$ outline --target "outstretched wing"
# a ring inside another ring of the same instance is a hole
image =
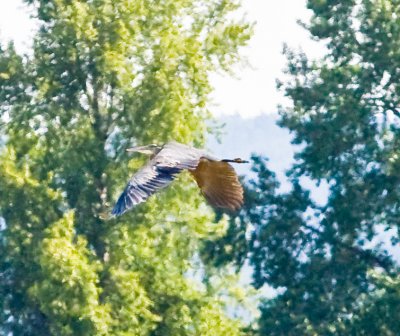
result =
[[[167,186],[172,182],[176,175],[184,169],[195,169],[202,153],[201,151],[191,147],[173,142],[166,144],[160,152],[132,177],[122,194],[121,194],[112,211],[112,215],[119,216],[134,206],[144,201],[158,190]]]
[[[233,211],[239,209],[243,203],[243,189],[238,179],[238,177],[233,167],[229,163],[221,161],[215,161],[202,158],[198,164],[197,168],[191,172],[194,177],[204,196],[213,207],[225,208]]]
[[[175,167],[165,168],[154,165],[150,162],[135,174],[128,183],[125,189],[118,199],[112,211],[112,214],[118,216],[122,214],[134,206],[145,201],[150,196],[160,189],[167,186],[175,177],[176,174],[180,172],[181,169]]]

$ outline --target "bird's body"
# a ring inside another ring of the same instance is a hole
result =
[[[243,203],[243,189],[233,168],[228,162],[242,163],[247,162],[240,159],[228,160],[219,160],[209,155],[206,151],[175,142],[170,142],[162,146],[152,145],[132,148],[130,151],[137,151],[142,153],[151,155],[149,162],[145,165],[135,174],[134,174],[112,210],[112,214],[117,216],[122,214],[134,206],[144,201],[150,196],[158,190],[165,187],[170,184],[177,174],[184,170],[188,170],[195,179],[203,194],[210,204],[216,207],[224,208],[234,210],[238,209]]]

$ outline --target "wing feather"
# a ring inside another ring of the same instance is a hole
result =
[[[210,204],[217,207],[224,208],[234,211],[241,207],[243,203],[243,189],[238,179],[238,177],[233,167],[229,163],[221,161],[215,161],[202,158],[199,163],[196,169],[191,172],[194,177],[204,196]]]
[[[149,197],[161,189],[169,185],[174,179],[178,173],[185,169],[195,169],[203,153],[202,151],[179,143],[172,142],[165,145],[159,153],[135,174],[134,174],[124,190],[118,199],[112,211],[112,215],[119,216],[134,206],[145,201]]]
[[[173,169],[169,174],[166,170],[159,171],[159,170],[151,161],[136,173],[131,179],[117,201],[112,211],[112,214],[118,216],[122,214],[134,206],[145,201],[150,196],[160,189],[165,187],[171,183],[178,171]]]

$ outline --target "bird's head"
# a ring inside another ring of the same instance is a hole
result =
[[[148,155],[154,155],[156,154],[161,150],[162,146],[155,144],[148,144],[150,145],[141,146],[137,146],[126,149],[126,151],[131,152],[137,152]]]

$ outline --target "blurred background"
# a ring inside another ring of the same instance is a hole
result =
[[[400,333],[399,230],[400,197],[399,190],[399,84],[400,3],[394,0],[324,1],[190,0],[157,2],[129,1],[27,0],[0,3],[0,110],[1,124],[0,203],[1,228],[0,297],[2,304],[0,335],[117,335],[396,335]],[[236,167],[245,188],[245,206],[235,214],[209,208],[185,174],[167,191],[120,218],[106,219],[112,205],[131,173],[143,164],[144,158],[127,156],[124,150],[129,143],[165,142],[173,139],[207,149],[219,157],[251,159],[250,165]]]

